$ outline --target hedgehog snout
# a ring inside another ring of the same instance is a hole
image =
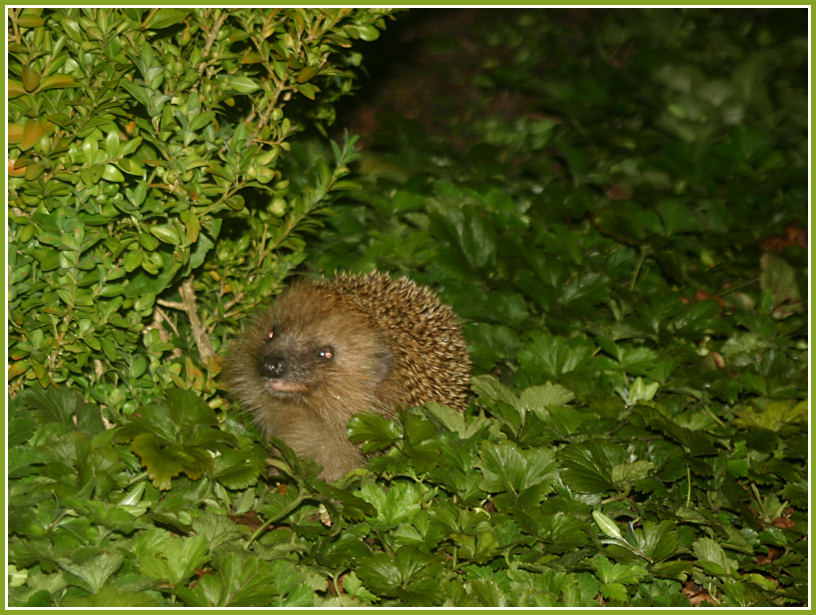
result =
[[[271,355],[262,357],[258,363],[258,374],[266,378],[280,378],[287,373],[287,364],[283,357],[276,355]]]

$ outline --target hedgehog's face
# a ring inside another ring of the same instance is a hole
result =
[[[269,316],[269,325],[262,330],[263,340],[258,350],[254,367],[267,393],[278,398],[307,398],[312,395],[330,395],[339,399],[342,392],[352,387],[359,389],[369,388],[373,390],[387,375],[393,363],[393,356],[382,336],[374,330],[362,314],[329,310],[295,311],[276,309]]]
[[[304,340],[301,335],[293,334],[288,327],[277,322],[269,328],[256,364],[257,373],[265,382],[270,393],[286,396],[294,396],[307,392],[334,370],[336,354],[333,346],[318,339]]]

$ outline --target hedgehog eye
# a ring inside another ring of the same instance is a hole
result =
[[[280,330],[280,324],[275,324],[269,328],[265,341],[269,342],[273,340],[279,334]]]
[[[334,357],[334,349],[330,346],[320,348],[317,352],[318,356],[322,359],[327,360],[332,360]]]

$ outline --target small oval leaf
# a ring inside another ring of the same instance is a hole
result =
[[[27,64],[22,67],[22,79],[23,85],[27,92],[31,92],[37,89],[40,83],[41,74]]]
[[[226,79],[229,86],[233,89],[242,94],[249,94],[259,89],[259,87],[255,81],[247,77],[229,76]]]
[[[605,535],[623,540],[623,537],[617,525],[610,518],[599,511],[592,511],[592,516],[601,530]]]
[[[39,86],[39,91],[50,89],[69,87],[76,85],[76,80],[71,75],[58,74],[50,75],[42,79]]]
[[[181,243],[180,238],[175,228],[169,224],[164,224],[160,225],[155,225],[150,227],[150,232],[157,238],[166,243],[173,245],[177,245]]]
[[[125,178],[119,170],[114,165],[110,164],[104,165],[104,170],[102,174],[102,178],[108,181],[115,182],[123,182]]]
[[[48,122],[37,119],[29,119],[23,128],[22,135],[20,141],[20,148],[24,151],[31,148],[35,144],[45,135]]]
[[[7,79],[8,91],[8,95],[9,99],[11,99],[22,95],[26,93],[26,91],[22,83],[19,81],[11,79]]]
[[[314,67],[305,67],[298,72],[296,79],[297,83],[303,83],[307,82],[313,78],[317,73],[318,69]]]

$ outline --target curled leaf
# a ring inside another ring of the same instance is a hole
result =
[[[599,511],[592,511],[592,515],[596,523],[601,530],[603,534],[623,541],[623,537],[616,523],[607,516]]]

